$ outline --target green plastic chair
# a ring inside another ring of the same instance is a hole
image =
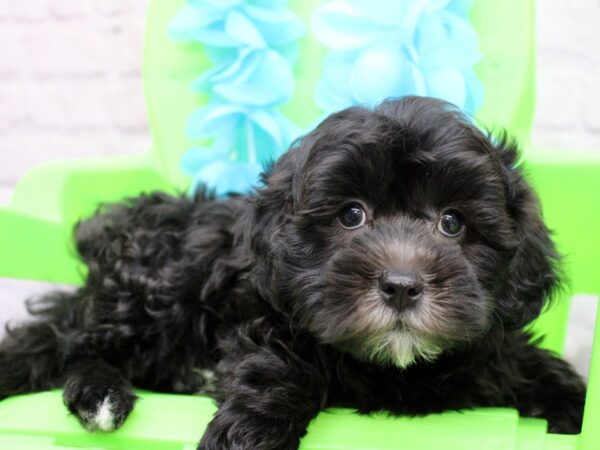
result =
[[[35,168],[19,181],[9,207],[0,208],[0,276],[79,285],[85,270],[75,259],[70,237],[74,221],[93,212],[97,204],[152,190],[183,191],[189,182],[178,167],[181,156],[191,145],[185,134],[185,123],[191,112],[208,100],[190,89],[191,81],[210,64],[198,46],[175,43],[166,35],[167,23],[182,6],[185,0],[152,0],[147,19],[144,80],[153,144],[151,151],[140,155],[51,162]],[[506,0],[499,2],[477,0],[471,18],[479,35],[483,59],[475,69],[485,88],[485,103],[477,117],[483,124],[508,128],[526,147],[525,166],[540,194],[547,223],[554,231],[560,250],[565,254],[571,293],[600,294],[600,236],[600,210],[597,199],[600,189],[600,152],[583,152],[572,149],[555,150],[534,148],[528,143],[535,102],[534,2],[530,0]],[[301,450],[334,449],[449,449],[598,450],[600,444],[600,377],[600,325],[597,325],[583,428],[580,436],[548,434],[544,420],[519,417],[515,410],[495,408],[432,415],[422,418],[392,418],[381,415],[365,417],[340,409],[321,413],[310,425],[308,434],[302,441]],[[138,392],[141,399],[121,430],[108,434],[86,433],[63,406],[59,390],[12,397],[0,402],[0,449],[54,450],[87,447],[110,449],[179,450],[194,449],[215,409],[210,398]],[[307,126],[319,113],[311,97],[318,74],[316,69],[325,52],[315,40],[306,39],[301,46],[298,67],[302,67],[294,98],[282,110],[300,126]],[[541,346],[562,353],[569,304],[566,298],[545,314],[532,326],[535,333],[546,334]],[[292,0],[289,5],[307,22],[318,0]]]

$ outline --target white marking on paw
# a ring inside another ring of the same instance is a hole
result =
[[[114,430],[115,425],[114,421],[114,417],[112,411],[112,405],[109,396],[106,396],[100,406],[94,419],[99,429],[106,431],[110,431]]]
[[[95,412],[86,412],[80,415],[85,418],[86,426],[89,430],[98,430],[107,432],[114,431],[116,427],[115,420],[112,410],[113,406],[110,400],[110,396],[106,396],[97,406]]]

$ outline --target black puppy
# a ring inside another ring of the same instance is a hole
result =
[[[353,407],[362,413],[384,410],[403,415],[419,415],[446,410],[484,406],[515,406],[522,415],[546,418],[552,432],[579,432],[586,386],[566,362],[535,346],[521,328],[535,318],[558,285],[557,256],[534,194],[516,166],[517,148],[506,139],[494,144],[447,103],[427,98],[409,97],[384,103],[373,111],[355,106],[331,116],[278,160],[264,176],[264,186],[254,196],[217,201],[202,192],[192,200],[160,194],[145,195],[105,209],[76,228],[77,249],[90,270],[84,286],[74,293],[49,295],[33,307],[38,320],[11,330],[0,347],[0,397],[61,386],[68,409],[89,429],[111,430],[119,427],[133,408],[135,398],[130,385],[164,391],[209,393],[220,405],[199,446],[203,449],[295,449],[316,413],[332,405]]]

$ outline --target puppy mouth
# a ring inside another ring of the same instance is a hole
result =
[[[401,317],[399,317],[391,328],[392,333],[393,332],[400,332],[413,333],[417,332],[417,330],[407,322],[405,318]]]
[[[449,306],[457,303],[461,299],[448,295],[444,295],[431,286],[425,286],[421,300],[410,307],[398,308],[385,302],[375,289],[370,289],[361,296],[355,298],[356,309],[337,316],[339,320],[332,320],[332,316],[322,316],[318,323],[325,327],[314,329],[323,341],[351,354],[360,360],[371,362],[381,365],[392,365],[402,369],[417,363],[435,361],[440,355],[463,342],[471,341],[474,330],[469,330],[469,323],[461,320]]]
[[[350,352],[360,359],[383,365],[392,365],[402,369],[412,365],[419,361],[426,362],[433,362],[446,348],[448,343],[439,337],[418,331],[405,322],[399,321],[393,328],[368,336],[358,347],[350,348]]]
[[[404,368],[421,361],[434,361],[439,355],[456,347],[470,344],[486,325],[489,314],[485,292],[467,263],[457,256],[438,251],[411,250],[393,240],[394,249],[390,250],[390,245],[382,246],[386,240],[367,239],[362,237],[351,250],[346,249],[335,256],[318,276],[322,283],[309,305],[314,308],[305,310],[308,328],[324,343],[331,344],[361,360]]]

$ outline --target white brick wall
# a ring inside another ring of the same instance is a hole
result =
[[[47,159],[143,151],[150,146],[140,76],[144,14],[148,0],[0,0],[0,161],[0,202],[20,176],[32,166]],[[537,144],[548,147],[579,147],[600,149],[600,0],[540,0],[538,4],[538,106],[533,137]]]
[[[537,9],[537,73],[538,95],[533,137],[535,144],[546,147],[571,148],[588,148],[600,151],[600,0],[538,0]]]
[[[0,161],[0,187],[6,192],[25,171],[34,165],[47,159],[144,151],[150,144],[147,127],[141,80],[141,67],[144,15],[148,0],[0,0]]]

